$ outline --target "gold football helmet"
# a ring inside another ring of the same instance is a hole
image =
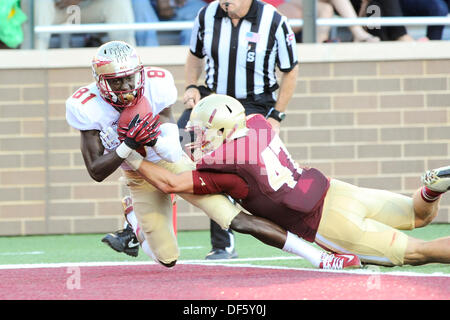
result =
[[[246,118],[245,109],[239,101],[229,96],[218,94],[212,94],[200,100],[194,107],[191,113],[190,119],[186,127],[187,131],[193,131],[196,137],[194,142],[186,145],[187,151],[196,150],[200,150],[202,155],[214,151],[224,143],[246,135],[248,131],[246,124]]]
[[[110,41],[99,47],[92,61],[92,67],[93,75],[96,81],[100,94],[105,101],[117,107],[127,107],[135,105],[143,95],[144,89],[144,67],[137,54],[135,48],[124,42],[120,41]],[[123,81],[127,81],[127,86],[123,85]]]

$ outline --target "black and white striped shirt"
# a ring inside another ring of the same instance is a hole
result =
[[[216,93],[229,95],[239,99],[251,98],[259,94],[275,91],[278,87],[275,70],[277,66],[283,72],[287,72],[293,69],[298,62],[295,36],[287,21],[286,17],[281,15],[274,7],[258,0],[253,0],[249,12],[241,20],[235,28],[226,13],[219,5],[219,1],[214,1],[200,10],[195,20],[190,46],[191,53],[200,59],[206,57],[205,69],[206,73],[205,82],[209,89]]]

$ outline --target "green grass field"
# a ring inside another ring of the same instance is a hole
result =
[[[109,262],[132,261],[149,261],[148,257],[141,251],[136,259],[112,250],[100,241],[104,234],[84,234],[80,235],[27,236],[17,237],[0,237],[0,265],[11,264],[65,263],[74,262]],[[226,263],[243,263],[257,265],[263,265],[305,268],[312,268],[306,260],[290,259],[269,260],[265,259],[258,260],[257,258],[282,257],[295,257],[278,249],[267,246],[250,236],[235,233],[236,237],[236,246],[239,256],[238,260],[231,260]],[[210,249],[209,231],[185,231],[178,233],[178,238],[180,250],[180,260],[203,260]],[[426,240],[433,239],[450,235],[450,224],[436,224],[424,228],[406,232],[410,236]],[[380,267],[380,271],[386,272],[399,271],[411,271],[423,273],[441,273],[450,274],[450,266],[441,264],[431,264],[414,268],[409,266],[389,268]]]

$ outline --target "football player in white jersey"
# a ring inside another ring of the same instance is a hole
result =
[[[171,107],[177,99],[177,92],[171,73],[167,70],[159,68],[144,68],[134,48],[124,42],[113,41],[100,46],[92,62],[92,68],[95,82],[79,89],[66,101],[66,121],[81,133],[81,150],[88,173],[96,181],[101,182],[120,167],[123,172],[133,203],[133,210],[126,211],[126,220],[131,226],[133,232],[113,235],[129,241],[123,244],[133,251],[133,240],[136,236],[143,250],[149,257],[167,267],[174,266],[180,254],[173,228],[171,198],[151,185],[136,171],[144,159],[163,167],[174,173],[193,170],[196,166],[182,150],[179,139],[179,132],[171,113]],[[327,268],[322,262],[333,260],[337,263],[326,264],[332,268],[346,269],[345,258],[338,255],[328,254],[308,244],[300,238],[295,236],[287,237],[287,232],[275,224],[266,219],[245,214],[223,195],[195,195],[181,194],[183,198],[203,211],[224,229],[236,227],[240,232],[250,234],[265,243],[306,258],[316,267]],[[137,105],[143,99],[147,99],[153,114],[145,121],[134,118],[126,128],[117,128],[121,113],[128,107]]]

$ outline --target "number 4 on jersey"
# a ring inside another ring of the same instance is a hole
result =
[[[285,149],[279,137],[275,136],[269,145],[261,154],[263,160],[266,167],[266,171],[269,183],[273,190],[276,191],[281,188],[286,183],[290,188],[294,188],[297,183],[293,176],[293,172],[289,168],[285,166],[281,163],[279,158],[281,149],[288,156],[288,152]],[[294,162],[294,167],[297,171],[301,170]]]

